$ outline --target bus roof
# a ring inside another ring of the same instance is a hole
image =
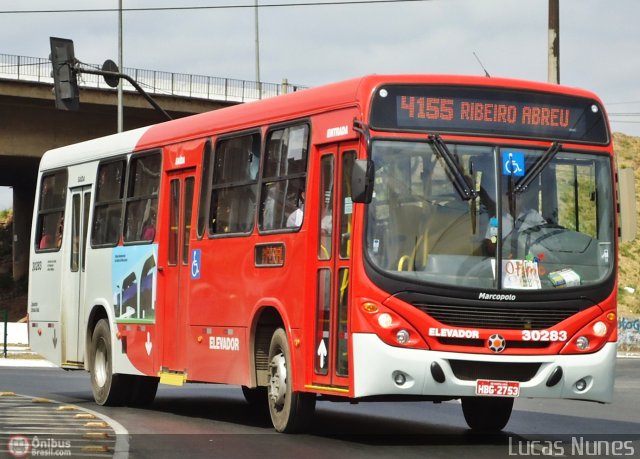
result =
[[[105,158],[106,157],[130,153],[136,149],[136,146],[143,134],[150,127],[144,127],[116,134],[115,134],[61,147],[47,151],[42,157],[39,168],[41,171],[53,169],[83,162],[88,162]]]
[[[405,84],[464,85],[479,87],[493,87],[561,94],[590,98],[602,104],[597,96],[589,91],[552,84],[512,79],[475,76],[447,75],[371,75],[303,90],[293,93],[198,114],[158,124],[51,150],[43,156],[39,169],[44,170],[79,162],[79,158],[86,161],[133,152],[212,135],[246,129],[265,124],[273,124],[301,118],[321,112],[348,107],[358,107],[361,115],[368,113],[372,93],[382,84]]]

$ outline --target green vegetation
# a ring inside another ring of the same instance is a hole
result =
[[[0,211],[0,261],[6,256],[11,256],[12,250],[12,235],[13,215],[13,211],[11,209]]]
[[[640,314],[640,236],[634,241],[622,244],[620,250],[619,298],[619,305],[620,315],[628,316],[632,315],[636,316]],[[619,168],[630,168],[635,171],[636,195],[636,212],[640,211],[640,137],[633,137],[618,133],[614,133],[614,145]],[[630,294],[625,288],[631,288],[636,291]]]

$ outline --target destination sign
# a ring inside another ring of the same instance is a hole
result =
[[[604,112],[598,103],[593,100],[558,94],[495,88],[456,86],[441,86],[389,85],[378,90],[374,97],[371,113],[371,126],[378,129],[460,133],[495,136],[516,137],[571,141],[584,143],[609,144],[609,139]]]

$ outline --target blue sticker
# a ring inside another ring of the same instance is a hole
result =
[[[502,175],[512,176],[520,177],[525,175],[525,164],[524,153],[520,152],[510,152],[506,151],[502,153]]]
[[[191,278],[195,280],[200,279],[201,254],[201,249],[192,249],[191,266]]]

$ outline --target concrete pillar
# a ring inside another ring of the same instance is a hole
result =
[[[21,184],[14,184],[13,189],[13,211],[14,215],[13,230],[13,277],[14,281],[18,281],[29,274],[29,257],[31,225],[35,194],[36,180],[35,176],[29,175]]]

